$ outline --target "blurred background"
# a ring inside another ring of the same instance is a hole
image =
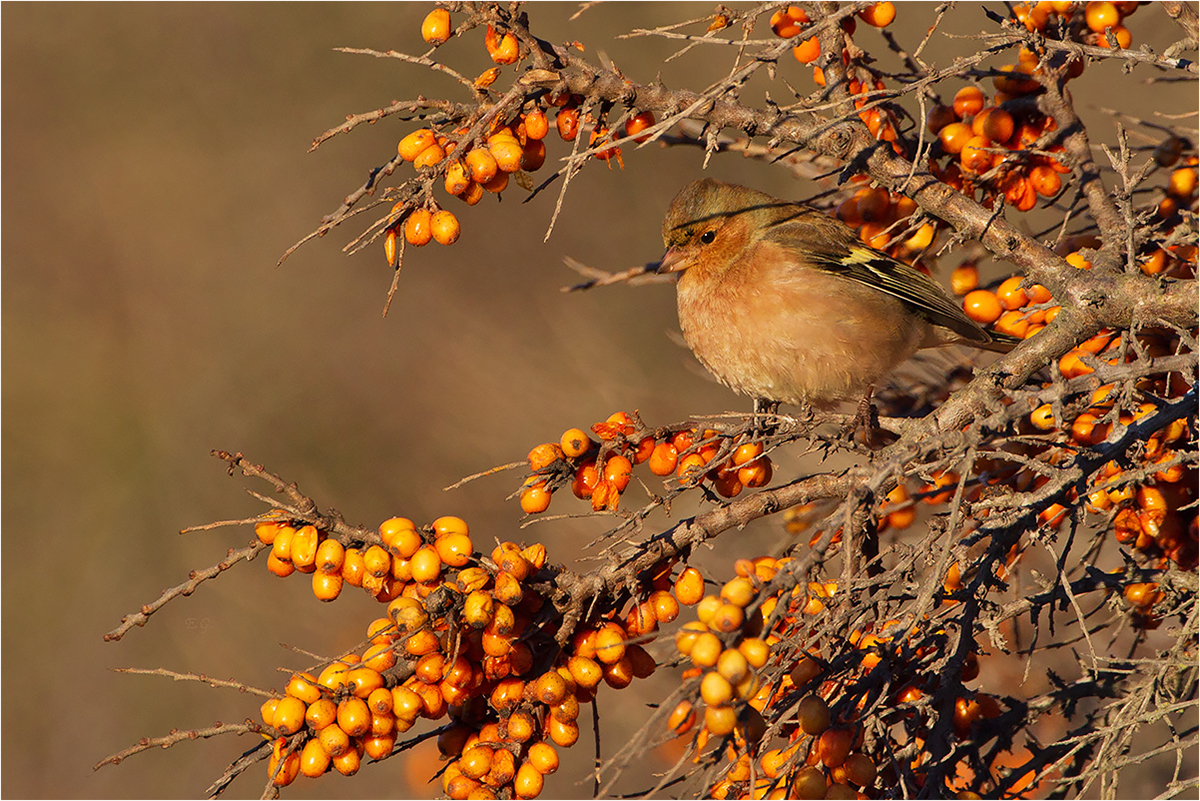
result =
[[[271,688],[309,660],[280,645],[333,655],[358,641],[379,606],[356,591],[327,606],[313,600],[307,579],[278,580],[259,561],[237,568],[170,605],[117,644],[101,640],[125,615],[252,538],[248,526],[179,535],[181,527],[256,514],[263,507],[243,491],[268,487],[228,475],[210,449],[241,451],[356,523],[373,525],[394,514],[425,522],[446,513],[465,517],[478,544],[497,538],[546,542],[552,560],[587,568],[583,544],[607,528],[606,520],[560,521],[520,531],[516,473],[484,479],[449,493],[441,489],[467,474],[523,458],[531,446],[625,408],[655,425],[751,406],[711,381],[668,333],[677,330],[672,287],[616,287],[563,295],[576,276],[561,263],[565,255],[610,271],[654,261],[662,252],[659,223],[672,196],[703,170],[696,150],[626,149],[624,171],[594,163],[574,180],[552,237],[543,243],[558,186],[525,204],[518,186],[471,209],[447,200],[462,222],[463,236],[454,247],[409,248],[390,315],[380,317],[391,276],[379,245],[348,259],[340,249],[360,229],[347,227],[304,246],[279,268],[278,257],[395,152],[395,142],[416,125],[388,119],[305,152],[315,136],[353,114],[419,94],[466,100],[456,83],[414,65],[334,52],[337,45],[423,53],[418,26],[429,4],[5,4],[3,8],[3,546],[3,794],[10,796],[145,797],[197,796],[252,742],[219,738],[146,753],[93,774],[91,765],[143,737],[257,715],[258,700],[231,691],[109,671],[121,665],[195,671]],[[601,49],[633,80],[701,88],[725,75],[732,57],[706,50],[663,63],[676,48],[660,40],[613,38],[619,33],[711,14],[710,4],[643,4],[597,6],[572,22],[573,4],[531,5],[535,32],[552,42],[582,40],[593,58]],[[432,797],[440,787],[424,783],[438,766],[430,743],[348,779],[298,780],[287,795]],[[614,754],[676,680],[672,672],[602,699],[605,754]],[[1139,114],[1136,79],[1122,83],[1112,63],[1095,67],[1072,87],[1106,138],[1113,129],[1097,103]],[[713,159],[707,174],[794,198],[814,192],[779,168],[724,155]],[[782,537],[778,521],[761,521],[706,557],[725,578],[731,553],[764,552]],[[581,744],[547,783],[547,796],[590,795],[588,747]],[[480,36],[446,44],[438,56],[469,76],[490,67]],[[616,792],[644,790],[679,754],[668,748],[653,752]],[[933,4],[903,6],[894,32],[913,45],[932,21]],[[1133,35],[1159,48],[1176,38],[1166,15],[1148,8]],[[237,796],[259,795],[266,771],[256,766],[230,790]],[[942,37],[931,57],[943,65],[974,45]],[[945,30],[971,33],[988,26],[980,11],[966,10]],[[784,63],[780,76],[809,92],[809,70]],[[887,57],[877,32],[866,29],[859,42]],[[784,455],[776,470],[795,476],[806,463]],[[565,152],[557,140],[548,143],[552,160]]]

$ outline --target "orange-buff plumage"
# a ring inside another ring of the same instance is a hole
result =
[[[705,178],[688,185],[673,200],[662,227],[666,251],[658,271],[679,273],[677,297],[679,319],[685,339],[702,364],[722,383],[757,400],[827,408],[841,401],[862,399],[868,388],[919,349],[961,343],[993,350],[1009,350],[1013,344],[983,330],[927,275],[861,242],[851,228],[819,211],[740,186]]]

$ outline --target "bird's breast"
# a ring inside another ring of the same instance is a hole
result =
[[[756,264],[729,271],[717,281],[691,270],[682,275],[677,287],[678,314],[684,337],[700,361],[717,379],[739,393],[796,405],[828,406],[842,400],[858,400],[868,387],[914,353],[928,335],[930,325],[912,314],[898,301],[868,286],[812,268],[801,268],[760,258]]]

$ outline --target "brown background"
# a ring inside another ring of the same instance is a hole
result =
[[[660,256],[659,220],[674,193],[702,171],[696,150],[626,152],[624,172],[594,164],[575,180],[552,239],[542,242],[557,191],[524,204],[518,187],[471,209],[447,200],[464,225],[458,245],[409,250],[391,315],[379,316],[390,276],[379,247],[348,259],[339,250],[355,228],[309,244],[278,269],[275,260],[394,151],[395,141],[415,125],[390,119],[305,152],[313,137],[349,114],[420,94],[465,99],[455,83],[411,65],[333,52],[335,45],[423,52],[417,31],[428,4],[3,5],[3,365],[4,373],[3,794],[10,796],[195,796],[251,742],[220,739],[155,751],[92,774],[91,764],[143,737],[255,715],[259,701],[228,691],[108,672],[112,666],[166,667],[278,686],[277,668],[307,664],[278,643],[331,654],[357,641],[379,607],[357,592],[326,606],[313,601],[305,577],[280,582],[259,563],[242,566],[163,611],[119,644],[100,641],[122,616],[250,538],[246,528],[177,535],[183,526],[255,514],[259,504],[209,456],[210,448],[241,450],[356,522],[372,524],[397,513],[425,522],[447,512],[468,518],[478,543],[500,538],[543,538],[554,560],[575,564],[604,521],[563,521],[519,532],[513,473],[445,494],[440,489],[466,474],[523,457],[530,446],[623,409],[637,409],[654,425],[750,405],[702,376],[690,355],[666,337],[676,326],[671,288],[615,288],[564,296],[564,254],[609,270],[645,263]],[[640,5],[602,5],[569,22],[574,5],[530,6],[536,33],[552,41],[583,40],[593,58],[601,48],[635,80],[701,88],[725,74],[731,53],[707,49],[663,65],[674,47],[658,41],[613,39],[613,34],[710,13],[710,5]],[[426,755],[365,767],[358,777],[297,782],[288,795],[419,796],[434,790],[413,778],[433,772]],[[615,753],[645,716],[642,706],[672,684],[674,674],[654,677],[639,692],[603,693],[605,754]],[[1133,108],[1141,84],[1108,64],[1091,68],[1075,89],[1105,138],[1113,129],[1094,104]],[[708,173],[797,198],[813,193],[780,170],[727,155],[714,159]],[[721,543],[711,561],[727,576],[729,553],[761,552],[780,539],[776,522],[766,521]],[[547,786],[547,795],[586,795],[587,746],[581,743]],[[478,33],[440,54],[468,76],[490,67]],[[1132,22],[1136,45],[1149,40],[1159,51],[1175,32],[1155,8]],[[932,21],[932,4],[902,8],[896,31],[911,45]],[[668,763],[654,756],[619,790],[637,790]],[[962,6],[956,30],[972,33],[990,26],[977,8]],[[972,43],[939,39],[930,57],[943,66]],[[785,62],[780,75],[807,93],[809,71]],[[263,769],[233,786],[238,797],[260,793]],[[882,50],[879,34],[860,25],[859,43]],[[799,473],[804,463],[785,455],[778,470]],[[551,511],[580,511],[565,497]]]

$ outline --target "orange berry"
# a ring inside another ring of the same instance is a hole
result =
[[[957,92],[953,101],[953,108],[956,115],[960,120],[978,113],[983,109],[987,99],[983,92],[977,86],[965,86]]]
[[[563,433],[560,442],[563,453],[569,458],[578,458],[592,449],[594,443],[584,431],[578,428],[572,428]]]
[[[636,114],[625,122],[625,135],[629,137],[633,137],[636,142],[641,143],[648,140],[649,135],[638,136],[641,132],[653,126],[656,122],[655,115],[650,111],[646,111]]]
[[[436,137],[433,131],[429,129],[419,129],[404,137],[398,144],[398,154],[406,161],[412,162],[429,147],[436,144]]]
[[[1176,198],[1187,199],[1197,191],[1197,169],[1188,167],[1183,167],[1173,171],[1168,182],[1168,192]]]
[[[945,152],[958,155],[971,140],[973,135],[969,126],[961,122],[957,122],[944,126],[939,133],[939,139]]]
[[[473,545],[469,536],[461,533],[451,533],[440,537],[436,541],[434,547],[442,563],[451,567],[463,567],[469,562],[473,551]]]
[[[435,46],[440,45],[449,40],[451,33],[451,18],[448,10],[441,8],[437,8],[428,13],[421,24],[421,35],[426,42]]]
[[[561,138],[565,141],[573,141],[577,136],[579,125],[579,113],[578,108],[564,108],[559,111],[556,116],[556,127]]]
[[[440,574],[442,566],[442,560],[434,546],[426,545],[420,548],[413,556],[409,562],[413,580],[420,583],[428,583],[436,580]]]
[[[439,210],[432,215],[431,222],[431,231],[433,239],[442,245],[452,245],[458,240],[461,230],[458,219],[451,211]]]
[[[484,147],[476,147],[467,153],[466,160],[466,166],[472,180],[479,184],[483,184],[494,179],[499,169],[495,157],[489,149]]]
[[[432,238],[431,222],[432,216],[428,209],[420,208],[412,211],[405,221],[404,230],[406,241],[415,246],[422,246],[428,243]]]
[[[950,280],[952,291],[957,295],[964,295],[973,290],[978,286],[979,278],[978,267],[972,263],[965,263],[953,269]]]
[[[331,761],[330,755],[321,747],[320,742],[316,737],[306,742],[300,754],[299,772],[308,777],[315,778],[324,774],[329,768]]]
[[[772,16],[770,22],[771,27],[775,34],[782,38],[790,38],[802,31],[802,24],[809,21],[807,14],[800,8],[796,6],[790,6],[775,12]]]
[[[314,595],[317,599],[326,602],[334,601],[339,595],[344,584],[344,578],[340,572],[328,573],[321,571],[317,571],[312,574],[312,587]]]
[[[820,55],[820,44],[817,37],[813,37],[805,40],[793,48],[793,54],[797,61],[803,64],[809,64],[816,60]]]
[[[960,161],[963,169],[968,172],[977,173],[985,172],[992,166],[993,155],[988,149],[993,147],[993,143],[986,137],[974,135],[962,147],[960,153]]]
[[[679,603],[689,606],[699,603],[704,597],[704,582],[702,574],[695,568],[687,567],[676,580],[674,586],[675,595]]]
[[[975,116],[972,122],[972,130],[975,134],[984,136],[993,142],[1000,143],[1006,142],[1012,137],[1014,130],[1014,122],[1011,114],[1000,108],[990,107],[982,110]]]
[[[988,290],[975,290],[968,293],[963,300],[963,309],[965,314],[977,323],[988,324],[998,320],[1003,310],[1000,302],[996,295]]]
[[[1021,286],[1024,277],[1020,275],[1014,275],[1005,280],[996,290],[996,296],[1000,303],[1005,309],[1012,310],[1019,309],[1028,304],[1029,300],[1028,296]]]
[[[1097,33],[1102,33],[1106,28],[1118,25],[1121,20],[1121,16],[1114,4],[1110,2],[1089,2],[1086,7],[1085,14],[1085,22],[1090,29]]]
[[[495,63],[503,65],[508,65],[518,62],[520,55],[519,45],[515,35],[506,32],[494,49],[490,51],[490,56]]]
[[[880,28],[886,27],[895,19],[896,13],[896,8],[893,2],[878,2],[858,12],[858,16],[869,25]]]
[[[539,107],[525,115],[524,119],[526,134],[529,139],[538,140],[544,139],[548,132],[548,121],[545,114]]]
[[[413,161],[414,167],[418,169],[433,166],[439,163],[444,159],[446,154],[444,149],[439,144],[433,144],[423,150]]]
[[[615,487],[618,492],[622,492],[628,485],[631,478],[632,464],[628,459],[622,456],[617,455],[608,457],[605,463],[604,472],[605,480]]]
[[[519,799],[533,799],[541,794],[544,784],[543,773],[537,769],[536,765],[531,762],[525,762],[518,768],[513,779],[513,795]],[[543,742],[537,745],[545,745]]]
[[[504,138],[498,138],[489,145],[489,150],[495,160],[498,169],[506,173],[516,172],[521,166],[524,150],[516,139]]]
[[[527,514],[537,514],[545,511],[549,506],[552,496],[551,492],[545,488],[545,481],[539,481],[525,488],[520,495],[520,504],[523,511]]]

